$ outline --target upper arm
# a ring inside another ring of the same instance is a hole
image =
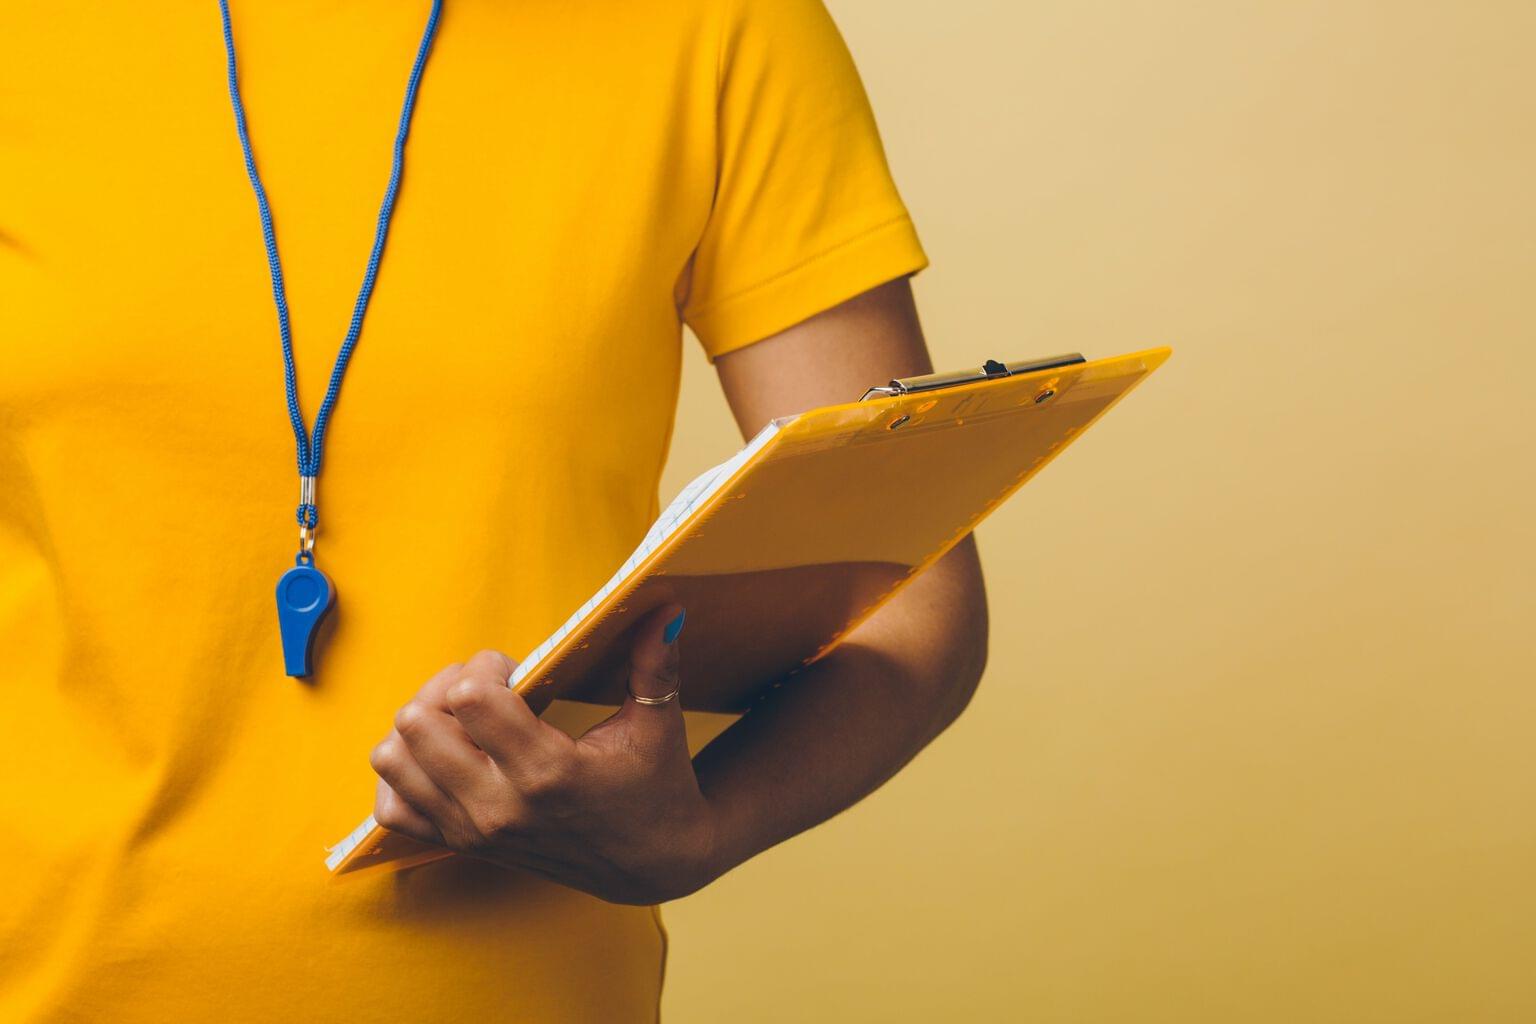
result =
[[[887,165],[875,119],[852,58],[822,0],[751,0],[723,5],[716,101],[716,187],[702,233],[677,285],[678,310],[715,366],[740,426],[748,436],[773,416],[856,399],[870,384],[927,370],[928,359],[907,278],[928,262]]]
[[[889,172],[870,106],[852,61],[821,0],[761,0],[733,5],[720,56],[716,188],[707,224],[677,287],[678,307],[717,369],[722,388],[744,435],[752,435],[773,417],[855,400],[871,385],[932,370],[908,279],[928,262]],[[980,568],[973,542],[968,537],[850,634],[850,640],[903,648],[915,682],[953,688],[969,674],[961,667],[985,658],[986,609]]]
[[[722,387],[744,437],[750,436],[772,418],[857,399],[870,386],[895,378],[930,372],[932,368],[908,279],[904,277],[880,285],[762,340],[720,355],[714,362]]]
[[[871,385],[932,370],[908,279],[903,277],[872,289],[763,340],[722,355],[714,361],[722,387],[744,436],[749,436],[774,417],[856,399]],[[988,620],[983,577],[974,541],[968,536],[850,635],[851,642],[903,648],[915,679],[943,687],[958,683],[967,694],[985,663]]]

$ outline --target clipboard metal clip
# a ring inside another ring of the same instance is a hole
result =
[[[980,370],[937,373],[900,379],[893,379],[886,385],[870,387],[859,400],[864,401],[872,398],[896,396],[936,390],[975,382],[1052,369],[1086,362],[1080,353],[1071,353],[1040,359],[1007,363],[988,359]]]

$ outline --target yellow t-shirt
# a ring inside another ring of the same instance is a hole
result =
[[[202,4],[32,4],[9,10],[0,39],[0,682],[0,1021],[625,1021],[655,1016],[665,943],[653,910],[612,906],[520,873],[461,858],[405,872],[331,879],[322,856],[373,802],[367,756],[398,708],[434,670],[488,646],[519,654],[539,642],[618,565],[655,515],[679,380],[681,323],[691,323],[711,357],[749,343],[924,264],[851,61],[817,0],[657,0],[568,3],[450,2],[420,93],[400,201],[372,306],[327,439],[317,554],[340,596],[310,684],[283,676],[273,588],[295,554],[296,471],[265,259],[226,92],[217,6]],[[234,1],[234,26],[254,147],[274,208],[292,308],[303,410],[312,422],[363,272],[407,73],[429,4]]]

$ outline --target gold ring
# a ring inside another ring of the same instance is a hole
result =
[[[663,696],[655,697],[638,695],[626,683],[626,687],[629,697],[639,704],[646,706],[660,706],[668,704],[677,698],[680,692],[680,686]]]

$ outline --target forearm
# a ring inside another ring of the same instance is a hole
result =
[[[892,776],[958,716],[974,691],[986,659],[987,617],[982,580],[974,543],[968,538],[912,582],[824,658],[771,691],[758,705],[699,754],[694,765],[716,821],[714,862],[721,873],[761,851],[823,821],[858,801]]]
[[[374,816],[389,829],[531,872],[612,901],[639,904],[662,902],[688,893],[766,848],[829,818],[877,788],[953,721],[970,699],[986,660],[987,614],[976,548],[967,538],[857,628],[827,657],[785,681],[695,758],[690,758],[683,713],[672,695],[689,690],[684,655],[690,640],[666,630],[682,606],[660,606],[634,635],[629,654],[629,698],[615,715],[575,739],[540,718],[506,683],[511,664],[502,654],[486,651],[433,677],[400,715],[372,759],[382,778]],[[770,337],[728,352],[715,361],[722,385],[745,437],[774,417],[859,395],[870,382],[931,371],[908,281],[886,283]]]

